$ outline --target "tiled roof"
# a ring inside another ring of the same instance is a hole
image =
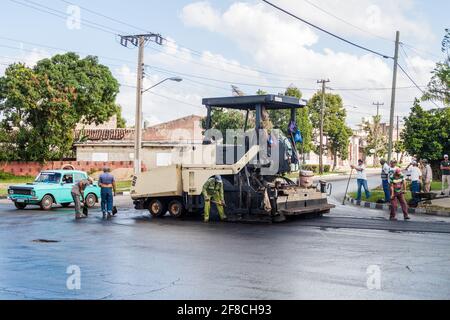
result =
[[[95,129],[75,130],[75,141],[81,141],[85,140],[92,141],[119,140],[132,140],[134,133],[134,129],[124,128],[118,129]]]

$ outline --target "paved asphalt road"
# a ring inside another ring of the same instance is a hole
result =
[[[206,225],[197,220],[151,219],[146,212],[132,210],[128,197],[117,197],[120,215],[110,221],[102,221],[97,207],[86,220],[74,221],[72,209],[58,208],[49,213],[35,209],[17,210],[5,200],[0,201],[0,299],[74,298],[79,299],[340,299],[415,299],[450,298],[450,220],[446,218],[415,215],[410,222],[385,220],[389,213],[339,204],[345,191],[346,180],[334,181],[332,201],[338,205],[329,215],[321,218],[305,218],[280,224],[262,225],[236,224],[214,222]],[[69,290],[66,286],[68,266],[77,265],[81,272],[81,290]],[[368,277],[377,275],[380,270],[381,289],[369,289],[367,285]],[[379,179],[375,176],[369,178],[369,184],[373,184]],[[43,242],[38,239],[57,242]]]

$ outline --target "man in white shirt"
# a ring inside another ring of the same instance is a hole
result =
[[[421,171],[418,167],[417,161],[413,161],[407,168],[409,176],[410,176],[411,184],[411,191],[413,200],[416,205],[420,199],[420,198],[415,195],[415,194],[420,192],[420,183],[422,175]]]
[[[382,185],[385,197],[385,198],[384,202],[387,203],[389,202],[391,198],[390,193],[389,178],[389,174],[391,169],[389,165],[387,163],[385,159],[380,159],[380,163],[382,166],[381,175]]]
[[[361,199],[361,188],[364,187],[365,195],[366,195],[366,199],[370,198],[371,194],[370,194],[367,182],[367,178],[364,164],[363,160],[359,159],[358,162],[358,166],[351,165],[351,168],[356,170],[357,172],[357,184],[358,188],[357,195],[357,199],[355,200],[360,201]]]

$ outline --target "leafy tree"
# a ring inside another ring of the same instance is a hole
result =
[[[450,85],[450,57],[449,53],[450,45],[450,30],[445,28],[446,34],[442,42],[442,52],[446,53],[446,59],[442,62],[438,62],[432,72],[432,77],[428,85],[427,92],[423,95],[422,100],[430,100],[439,101],[443,102],[446,106],[450,106],[450,93],[449,89]]]
[[[312,142],[312,126],[311,122],[309,118],[309,109],[307,105],[306,107],[297,109],[296,117],[297,125],[302,134],[303,142],[302,144],[298,146],[302,149],[305,154],[311,151],[313,147]],[[290,110],[269,110],[269,115],[272,122],[274,128],[279,129],[286,134],[289,123],[290,119]],[[283,95],[295,97],[301,99],[302,95],[301,91],[297,88],[293,86],[289,86],[286,90]],[[258,89],[257,94],[267,94],[265,91],[259,90]]]
[[[237,110],[226,109],[220,108],[214,108],[211,113],[211,127],[218,130],[222,133],[225,143],[226,141],[226,129],[232,129],[236,130],[239,129],[243,129],[245,124],[245,116],[241,111]],[[202,118],[202,125],[203,129],[206,129],[206,118]]]
[[[420,102],[416,99],[414,105],[411,109],[409,116],[405,118],[405,126],[404,130],[401,134],[406,151],[410,154],[417,155],[421,158],[425,158],[431,160],[439,160],[442,156],[444,152],[448,152],[450,149],[450,108],[434,109],[426,111],[420,106]]]
[[[337,156],[345,160],[348,156],[348,151],[349,139],[352,134],[352,130],[345,124],[346,115],[346,111],[343,105],[342,98],[337,94],[326,93],[325,96],[325,104],[324,115],[323,132],[327,139],[327,144],[326,146],[333,156],[334,162],[334,170],[337,164]],[[318,128],[320,128],[320,113],[322,102],[322,93],[320,92],[315,93],[308,103],[312,127],[318,129],[313,132],[314,140],[317,140],[317,138],[320,133]],[[319,153],[317,149],[315,153]]]
[[[19,63],[11,65],[6,69],[4,76],[0,78],[0,113],[3,117],[0,123],[0,127],[11,139],[6,143],[6,147],[13,152],[15,160],[36,161],[42,161],[60,159],[70,153],[73,142],[73,130],[78,122],[101,124],[107,120],[118,111],[115,101],[116,96],[119,90],[119,84],[107,67],[99,64],[97,57],[89,56],[82,59],[75,53],[67,53],[53,56],[52,58],[39,61],[33,69]]]
[[[367,143],[364,152],[367,155],[374,155],[374,164],[377,165],[379,157],[383,157],[387,152],[387,137],[383,134],[381,126],[381,116],[373,116],[373,123],[366,121],[364,124],[363,128],[367,135],[366,141]],[[374,153],[370,152],[374,150]]]
[[[117,105],[117,109],[116,113],[117,117],[117,128],[126,128],[126,119],[122,117],[122,107],[119,105]]]

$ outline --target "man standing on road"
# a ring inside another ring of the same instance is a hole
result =
[[[423,166],[422,173],[422,177],[423,191],[426,192],[430,192],[431,188],[432,176],[432,169],[430,165],[426,159],[423,159],[422,162]]]
[[[388,178],[390,179],[391,177],[394,173],[397,167],[397,161],[393,159],[393,160],[390,161],[389,165],[389,169]]]
[[[445,193],[445,183],[447,182],[448,189],[447,190],[447,194],[450,195],[450,163],[448,155],[444,155],[444,159],[441,163],[440,167],[442,174],[442,182],[441,195],[444,195]]]
[[[218,212],[219,216],[222,221],[227,218],[224,212],[225,201],[224,200],[224,190],[223,183],[222,179],[220,175],[216,175],[216,176],[209,178],[205,184],[203,188],[202,193],[204,197],[205,202],[204,209],[204,222],[209,222],[209,218],[211,206],[211,202],[215,202]]]
[[[393,174],[390,178],[390,187],[391,199],[390,216],[390,220],[396,220],[397,205],[397,199],[400,204],[404,215],[404,220],[409,220],[408,209],[407,203],[406,203],[404,195],[406,192],[406,182],[400,168],[397,168]]]
[[[389,174],[390,168],[385,159],[380,159],[380,163],[382,166],[381,175],[382,185],[385,197],[384,202],[387,203],[389,202],[391,197],[390,196],[389,178]]]
[[[111,218],[113,209],[113,197],[116,192],[116,185],[114,176],[110,172],[110,167],[104,167],[102,173],[99,178],[99,185],[101,188],[101,203],[102,215],[103,219],[107,218]]]
[[[356,166],[352,165],[351,168],[355,169],[357,172],[357,184],[358,188],[357,195],[357,199],[355,200],[360,201],[361,199],[361,188],[364,187],[366,198],[366,199],[370,198],[370,193],[368,188],[367,179],[365,168],[363,161],[363,160],[359,159],[358,162],[358,166]]]
[[[79,181],[73,185],[75,186],[72,187],[71,194],[74,201],[75,209],[75,218],[78,219],[84,218],[88,217],[81,211],[81,202],[85,203],[84,196],[84,190],[85,190],[87,186],[91,185],[94,181],[90,178]]]
[[[420,183],[422,175],[421,171],[418,167],[417,161],[413,161],[407,168],[409,176],[410,176],[411,184],[411,189],[412,197],[414,204],[417,204],[420,199],[420,198],[416,197],[418,196],[415,194],[420,192]]]

